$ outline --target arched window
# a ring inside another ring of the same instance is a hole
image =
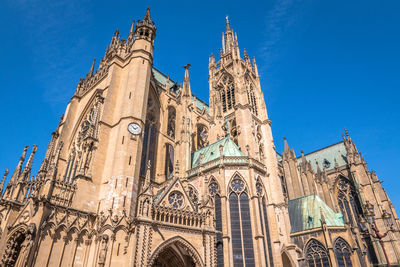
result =
[[[247,90],[247,94],[248,102],[251,107],[253,113],[257,116],[258,114],[257,102],[256,100],[255,93],[253,87],[253,85],[250,80],[248,76],[245,77],[245,82]]]
[[[350,247],[346,241],[341,238],[338,238],[335,242],[334,247],[334,251],[337,262],[338,263],[338,267],[352,267],[351,256],[351,251]]]
[[[155,118],[152,114],[148,114],[147,119],[145,125],[143,142],[140,173],[141,176],[145,176],[146,173],[147,163],[150,162],[150,169],[151,177],[153,180],[155,168],[156,163],[155,160],[157,140],[157,128],[155,124]]]
[[[171,107],[169,107],[168,110],[168,116],[167,131],[167,135],[174,139],[175,137],[175,128],[176,116],[176,112],[175,108]]]
[[[227,75],[222,78],[222,84],[217,88],[220,92],[220,96],[222,104],[223,110],[223,112],[229,111],[230,109],[234,108],[235,104],[235,88],[233,83],[233,79],[229,76]]]
[[[315,240],[313,240],[308,243],[305,255],[305,257],[308,264],[308,267],[330,267],[330,265],[328,255],[326,250],[324,246],[319,242]]]
[[[255,266],[253,243],[253,238],[251,225],[249,201],[244,182],[238,178],[234,178],[230,184],[230,190],[232,191],[229,196],[231,226],[233,258],[234,266],[243,266],[245,262],[245,266]]]
[[[165,160],[165,171],[166,179],[168,179],[172,178],[173,174],[174,162],[174,147],[170,144],[167,143],[166,145]]]
[[[230,120],[230,135],[232,139],[235,143],[236,144],[238,145],[238,129],[236,121],[236,118],[232,118],[234,119]]]
[[[342,213],[347,221],[353,226],[355,226],[358,218],[361,213],[361,207],[359,199],[356,192],[355,192],[354,188],[347,179],[341,178],[337,186],[338,188],[338,204]]]
[[[217,265],[217,267],[223,267],[224,265],[223,241],[222,236],[222,215],[221,202],[221,198],[218,193],[219,189],[218,184],[214,181],[212,180],[208,187],[210,195],[216,197],[214,198],[215,218],[215,224],[216,230],[220,232],[218,234],[217,232],[216,241]]]
[[[267,210],[266,200],[264,196],[263,195],[264,192],[263,187],[260,182],[256,182],[256,187],[257,193],[259,197],[259,204],[260,222],[262,233],[265,237],[262,239],[264,247],[265,261],[268,265],[269,266],[274,266],[274,263],[272,253],[271,239],[269,225]],[[267,243],[264,241],[267,240]],[[268,249],[268,254],[267,251],[267,247]],[[268,262],[269,259],[269,264]]]

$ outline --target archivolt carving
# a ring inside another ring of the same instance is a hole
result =
[[[181,237],[173,237],[163,243],[155,249],[149,261],[147,266],[152,266],[159,255],[164,249],[171,245],[175,243],[180,245],[183,246],[192,258],[195,263],[200,267],[204,266],[203,262],[199,254],[195,248],[187,241]]]

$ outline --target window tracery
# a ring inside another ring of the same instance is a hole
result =
[[[150,160],[150,170],[151,178],[154,179],[155,173],[154,175],[156,163],[155,160],[157,144],[158,130],[156,124],[157,120],[155,115],[157,112],[155,104],[152,98],[149,97],[147,106],[147,112],[148,112],[144,129],[143,143],[142,150],[141,160],[140,175],[145,177],[147,166],[147,164]]]
[[[222,79],[222,80],[221,84],[216,88],[220,91],[220,96],[222,104],[223,112],[226,112],[234,108],[235,104],[235,88],[234,86],[232,77],[225,75]]]
[[[339,207],[347,222],[354,226],[356,223],[360,213],[360,203],[357,195],[353,187],[347,179],[341,178],[338,183],[337,187],[338,189],[338,193],[337,198]]]
[[[255,266],[253,244],[253,238],[251,226],[249,199],[246,190],[245,183],[237,176],[231,181],[230,186],[231,192],[229,196],[230,213],[233,257],[234,266],[253,266]]]
[[[166,145],[165,162],[165,171],[166,179],[171,179],[173,175],[174,165],[174,147],[170,144],[167,143]]]
[[[245,81],[247,92],[248,103],[250,104],[252,111],[257,117],[258,115],[257,101],[256,98],[255,93],[253,87],[253,85],[250,80],[248,76],[246,76]]]
[[[198,194],[196,189],[191,185],[189,187],[189,191],[188,193],[189,197],[194,204],[198,204]]]
[[[335,243],[334,246],[334,253],[339,267],[352,267],[351,255],[351,251],[350,247],[346,241],[341,238],[338,238]]]
[[[324,246],[319,242],[315,240],[312,240],[308,245],[306,251],[306,258],[308,265],[308,267],[328,267],[330,266],[327,252]]]
[[[210,183],[209,187],[209,191],[210,195],[214,196],[215,195],[218,193],[219,189],[219,187],[217,183],[215,182],[211,182],[213,183]]]
[[[176,191],[171,193],[170,194],[168,197],[168,201],[171,207],[175,209],[177,209],[182,208],[184,200],[183,194],[179,192]]]
[[[79,125],[77,133],[75,139],[72,144],[70,153],[68,157],[67,167],[64,174],[64,182],[72,182],[76,175],[90,176],[89,171],[92,157],[95,147],[95,142],[97,142],[97,131],[101,108],[104,98],[99,94],[95,97],[94,103],[84,117]]]

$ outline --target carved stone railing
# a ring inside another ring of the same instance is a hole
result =
[[[233,165],[248,165],[259,169],[260,170],[264,170],[264,165],[256,159],[250,158],[246,156],[228,156],[226,157],[218,158],[204,164],[202,164],[186,172],[189,177],[197,174],[201,171],[206,171],[211,169],[220,165],[232,166]]]
[[[72,199],[73,196],[76,190],[76,184],[74,183],[65,182],[61,180],[56,180],[54,186],[53,192],[50,201],[55,204],[68,207],[71,205]]]
[[[152,219],[158,222],[170,224],[179,225],[196,228],[202,228],[206,221],[205,219],[205,215],[197,212],[188,211],[155,205],[153,206]]]

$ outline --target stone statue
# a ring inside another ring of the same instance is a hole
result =
[[[103,235],[100,246],[98,261],[98,266],[102,266],[101,267],[105,266],[106,258],[107,254],[108,242],[108,237],[107,235]]]
[[[31,224],[28,228],[26,232],[26,236],[25,239],[21,245],[20,253],[19,254],[15,264],[15,267],[23,267],[27,266],[27,263],[31,249],[33,245],[33,238],[35,230],[35,225],[33,224]]]

